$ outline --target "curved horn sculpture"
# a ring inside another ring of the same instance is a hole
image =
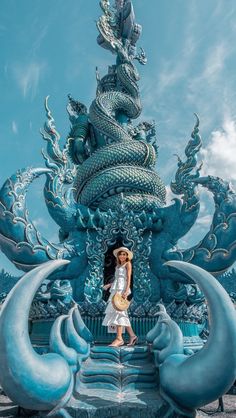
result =
[[[179,199],[175,199],[175,204],[169,207],[162,209],[166,216],[165,223],[167,222],[166,228],[171,235],[175,240],[180,238],[188,232],[194,224],[198,216],[200,207],[198,191],[197,190],[197,180],[200,176],[201,164],[197,166],[198,162],[197,157],[199,150],[201,149],[202,143],[201,137],[199,133],[199,125],[200,123],[198,115],[195,114],[196,118],[196,122],[192,132],[191,137],[185,149],[186,161],[182,161],[178,155],[178,168],[175,177],[175,181],[171,182],[171,191],[177,195],[182,195],[181,202]]]
[[[63,358],[64,357],[74,373],[75,373],[80,369],[82,362],[86,360],[89,356],[90,352],[90,343],[81,336],[78,331],[78,322],[75,321],[74,313],[77,311],[78,315],[80,319],[80,327],[86,336],[88,336],[93,340],[93,336],[85,325],[79,312],[77,305],[69,311],[68,315],[62,315],[56,319],[51,329],[49,342],[50,342],[50,351],[60,354]]]
[[[58,354],[65,358],[67,362],[70,366],[74,372],[77,371],[77,358],[78,356],[76,351],[72,348],[66,345],[62,337],[62,325],[68,317],[68,315],[62,315],[55,320],[51,329],[49,341],[50,349],[50,351]]]
[[[74,164],[71,163],[67,153],[67,148],[62,150],[59,144],[60,136],[54,123],[54,119],[48,105],[49,95],[45,100],[46,120],[44,128],[41,132],[43,138],[47,143],[47,154],[42,150],[46,166],[51,170],[47,175],[47,179],[45,184],[44,191],[45,202],[47,206],[49,213],[56,223],[62,228],[64,233],[67,233],[76,227],[76,212],[78,208],[74,196],[74,192],[72,184],[74,180],[76,172]]]
[[[76,330],[80,337],[84,339],[87,343],[92,343],[94,340],[94,338],[92,334],[88,328],[86,326],[84,322],[78,309],[78,308],[77,304],[74,308],[72,313],[74,325]]]
[[[236,241],[235,237],[236,221],[236,195],[228,182],[213,176],[206,176],[194,180],[196,184],[200,184],[205,188],[209,190],[213,195],[215,206],[215,211],[213,217],[211,226],[209,231],[199,244],[187,250],[183,250],[182,253],[183,260],[202,267],[206,269],[213,274],[216,275],[222,274],[225,270],[231,266],[235,260],[236,254]]]
[[[153,348],[159,350],[158,356],[154,356],[157,360],[157,357],[160,365],[168,357],[173,354],[183,354],[183,335],[179,327],[176,322],[171,319],[168,314],[165,314],[161,320],[162,324],[165,325],[167,329],[164,328],[160,335],[161,336],[156,337],[153,343]],[[166,347],[161,347],[165,339],[165,335],[169,339],[168,343]],[[162,348],[160,351],[160,347]]]
[[[55,245],[43,238],[29,218],[25,201],[26,194],[29,186],[35,179],[44,174],[48,174],[51,170],[47,168],[26,168],[19,171],[13,175],[5,182],[0,191],[0,248],[10,260],[14,263],[17,268],[24,271],[28,271],[41,264],[50,260],[67,256],[69,259],[68,249],[62,244]]]
[[[7,395],[17,404],[27,409],[50,410],[57,406],[61,407],[67,402],[70,397],[73,386],[73,378],[72,373],[68,364],[60,355],[53,353],[47,354],[42,356],[37,354],[32,347],[28,333],[28,319],[31,302],[39,286],[52,272],[68,263],[66,260],[55,260],[44,264],[23,276],[9,294],[2,309],[0,317],[0,383]]]
[[[177,250],[173,247],[181,237],[187,234],[196,221],[198,216],[200,207],[197,181],[200,175],[201,165],[198,166],[197,156],[202,144],[201,137],[199,133],[199,117],[195,114],[197,120],[194,127],[189,141],[185,149],[185,154],[186,158],[184,162],[177,155],[178,161],[178,168],[175,177],[175,181],[171,182],[171,191],[177,195],[181,195],[181,199],[176,198],[172,200],[175,202],[168,206],[156,210],[156,216],[162,220],[162,230],[155,232],[155,225],[153,229],[152,244],[152,250],[150,256],[150,265],[153,273],[162,278],[169,278],[169,272],[167,268],[163,267],[163,262],[168,261],[173,259],[182,260],[183,256],[181,251]],[[175,280],[179,280],[179,274],[173,274]],[[159,263],[157,263],[157,253],[161,254]],[[166,245],[162,246],[165,241]]]
[[[160,385],[163,396],[167,398],[170,403],[174,403],[174,407],[191,416],[194,409],[209,403],[223,395],[231,386],[235,380],[236,372],[236,315],[234,307],[227,293],[217,281],[214,277],[199,267],[184,262],[176,261],[172,261],[165,264],[170,267],[175,268],[186,275],[197,283],[206,296],[211,320],[211,326],[209,339],[201,351],[190,357],[182,354],[173,354],[167,357],[160,367]]]
[[[160,333],[163,327],[162,325],[163,325],[161,321],[161,316],[164,314],[166,314],[166,310],[164,305],[160,304],[157,304],[158,307],[159,305],[160,312],[158,312],[157,317],[158,315],[158,319],[154,327],[150,330],[146,336],[146,341],[149,343],[153,343],[153,342]]]
[[[85,340],[78,334],[74,324],[73,315],[73,313],[75,309],[75,307],[73,307],[69,312],[68,317],[65,323],[65,339],[68,345],[74,349],[78,354],[82,361],[83,360],[88,358],[90,351],[90,344]]]

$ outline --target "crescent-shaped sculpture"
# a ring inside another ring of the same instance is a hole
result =
[[[232,385],[236,376],[236,315],[234,306],[225,290],[213,276],[199,267],[184,262],[176,261],[169,261],[167,266],[187,275],[191,279],[198,284],[205,296],[207,301],[209,311],[210,323],[210,334],[207,342],[201,350],[193,355],[188,356],[174,352],[171,355],[167,354],[159,369],[161,393],[171,403],[175,402],[175,407],[182,412],[186,411],[191,415],[195,409],[207,404],[223,395]],[[165,350],[171,350],[171,340],[169,346],[163,349],[163,355]],[[176,338],[173,339],[173,346],[176,342]],[[176,333],[173,329],[173,337]]]
[[[72,373],[68,364],[63,357],[53,353],[42,355],[36,353],[31,344],[28,332],[28,319],[30,307],[33,297],[41,283],[56,269],[62,267],[69,262],[65,260],[55,260],[38,267],[25,275],[10,292],[1,311],[0,318],[0,384],[7,395],[17,404],[27,409],[50,410],[59,404],[66,404],[72,393]]]

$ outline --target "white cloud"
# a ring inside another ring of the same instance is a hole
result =
[[[170,186],[166,186],[166,199],[167,205],[173,204],[172,200],[177,197],[177,196],[172,193]]]
[[[33,222],[34,226],[38,228],[39,227],[45,227],[45,228],[47,227],[47,223],[44,218],[40,217],[39,217],[33,220]]]
[[[18,133],[18,127],[16,121],[13,120],[12,123],[12,132],[17,135]]]
[[[53,226],[51,220],[48,221],[48,219],[40,217],[38,217],[32,221],[33,224],[37,230],[38,230],[42,237],[46,238],[49,241],[53,243],[57,243],[59,242],[58,233],[58,226],[53,224]]]
[[[202,149],[201,154],[203,158],[204,165],[203,166],[204,173],[221,177],[227,180],[236,181],[236,124],[234,120],[226,119],[223,125],[223,130],[212,131],[210,142],[206,147]]]
[[[199,195],[200,209],[198,217],[192,228],[190,230],[178,243],[178,248],[189,248],[193,246],[198,244],[206,235],[209,231],[215,209],[213,198],[211,193],[206,189],[200,186],[199,191]]]
[[[38,32],[38,35],[36,39],[33,44],[32,53],[34,53],[35,54],[39,48],[40,48],[42,43],[46,37],[46,36],[48,32],[49,25],[47,24],[42,27],[41,31]]]
[[[222,120],[222,114],[225,114],[227,110],[235,107],[235,99],[230,81],[225,79],[226,75],[227,59],[232,58],[232,42],[229,38],[216,43],[208,50],[201,70],[188,80],[188,88],[186,98],[190,106],[194,108],[199,113],[201,121],[201,127],[208,129],[214,124],[216,120]]]
[[[197,220],[191,229],[178,243],[178,247],[181,248],[190,248],[190,247],[198,244],[204,237],[209,232],[210,226],[212,222],[212,214],[206,214],[202,216],[200,214]]]
[[[219,44],[215,45],[212,49],[211,53],[207,55],[206,62],[205,60],[205,65],[202,76],[201,78],[208,82],[212,83],[216,81],[214,80],[220,76],[225,64],[226,59],[229,55],[231,51],[231,47],[228,43],[224,42],[220,42]]]
[[[168,88],[173,86],[182,79],[185,79],[192,65],[197,47],[199,41],[196,35],[197,24],[198,18],[196,4],[192,2],[187,5],[187,16],[186,23],[182,39],[183,40],[182,47],[179,49],[177,57],[175,57],[176,62],[170,61],[162,61],[162,70],[158,77],[158,94],[160,94]]]
[[[199,38],[197,34],[198,24],[198,10],[194,2],[189,2],[186,8],[187,17],[186,20],[186,24],[180,33],[182,43],[174,55],[166,54],[164,58],[160,59],[159,56],[157,64],[159,69],[158,73],[153,65],[154,71],[151,76],[151,83],[150,80],[150,76],[145,78],[145,73],[143,78],[141,92],[143,99],[144,109],[148,108],[149,113],[158,112],[163,111],[167,115],[166,105],[168,97],[176,97],[174,93],[175,89],[186,77],[191,69],[195,58],[199,41]],[[172,110],[172,121],[173,119],[173,108]]]
[[[43,73],[45,66],[43,63],[32,62],[27,65],[25,65],[19,64],[14,66],[14,74],[16,81],[18,85],[21,90],[24,97],[31,96],[31,98],[34,98],[37,93],[39,83]]]

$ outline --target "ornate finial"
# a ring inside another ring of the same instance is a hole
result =
[[[142,28],[140,25],[135,22],[135,16],[132,1],[130,0],[115,0],[115,8],[111,9],[109,0],[100,0],[100,6],[104,13],[98,20],[97,25],[100,34],[98,37],[98,44],[114,53],[118,54],[125,60],[130,60],[137,59],[142,64],[146,64],[147,61],[145,53],[142,48],[137,55],[136,48],[136,44],[141,34]]]
[[[59,145],[60,136],[56,129],[55,122],[55,121],[49,108],[48,102],[49,98],[49,96],[47,96],[45,100],[45,104],[46,116],[47,117],[43,131],[41,128],[40,132],[44,140],[47,141],[47,151],[48,155],[51,159],[57,163],[64,163],[65,157]]]
[[[110,8],[110,4],[109,0],[101,0],[100,2],[100,6],[103,11],[106,14],[104,15],[109,15]]]
[[[67,106],[67,110],[70,116],[74,116],[78,114],[79,113],[83,114],[87,114],[87,107],[82,103],[72,98],[72,97],[69,93],[68,96],[69,102]]]
[[[175,182],[171,182],[171,189],[173,193],[178,194],[183,194],[185,198],[191,202],[190,196],[195,193],[196,185],[196,180],[200,175],[200,171],[202,167],[202,162],[198,168],[197,163],[197,155],[201,148],[202,144],[201,137],[199,133],[199,127],[200,121],[198,116],[195,112],[196,122],[193,129],[191,134],[191,138],[188,143],[185,149],[186,161],[182,161],[182,160],[177,154],[178,162],[178,169],[175,176]]]
[[[124,6],[124,0],[116,0],[115,2],[115,6],[118,11],[120,11]]]
[[[193,139],[195,136],[199,131],[200,120],[198,115],[195,113],[194,114],[196,118],[196,122],[191,136],[192,136]]]

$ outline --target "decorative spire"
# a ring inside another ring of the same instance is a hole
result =
[[[116,0],[115,2],[115,6],[118,11],[120,11],[124,6],[124,0]]]
[[[104,14],[97,20],[97,27],[100,33],[97,39],[99,45],[120,56],[122,60],[130,61],[129,60],[137,59],[142,64],[146,64],[147,61],[145,53],[143,49],[137,54],[136,48],[136,44],[142,32],[142,27],[135,22],[135,17],[133,5],[131,0],[115,0],[115,5],[111,9],[109,0],[100,0],[100,6]]]

